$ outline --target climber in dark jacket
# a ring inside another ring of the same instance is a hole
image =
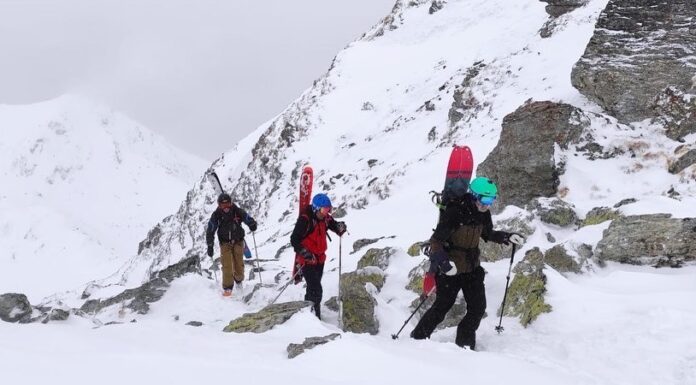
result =
[[[245,232],[240,223],[246,224],[252,232],[256,231],[257,223],[246,211],[233,204],[229,194],[223,192],[218,198],[218,207],[212,214],[207,226],[206,237],[208,256],[213,257],[214,236],[216,231],[220,245],[222,268],[222,280],[223,296],[230,296],[235,283],[240,285],[244,279],[244,268],[243,257],[245,245],[244,237]]]
[[[521,244],[525,241],[519,234],[493,230],[492,218],[489,209],[497,197],[497,186],[487,178],[479,177],[472,181],[469,187],[471,192],[453,190],[451,198],[447,203],[439,222],[430,240],[430,271],[436,274],[436,299],[432,306],[423,316],[411,334],[414,339],[428,339],[438,324],[443,321],[445,316],[455,302],[458,292],[462,290],[467,308],[466,314],[459,324],[455,341],[457,345],[474,350],[476,342],[475,334],[486,309],[486,299],[484,282],[485,272],[480,263],[479,239],[507,245],[511,243]]]
[[[297,284],[304,277],[307,284],[305,300],[313,302],[315,315],[320,318],[321,310],[320,306],[323,293],[321,282],[326,257],[327,243],[327,231],[331,230],[340,237],[346,232],[347,228],[344,222],[335,221],[330,214],[332,208],[330,198],[325,194],[321,193],[315,195],[312,200],[312,204],[305,208],[296,223],[291,236],[291,244],[296,254],[295,264],[300,273],[295,276]]]

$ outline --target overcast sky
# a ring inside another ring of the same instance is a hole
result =
[[[0,104],[24,104],[53,98],[65,93],[78,93],[106,103],[162,134],[179,147],[212,161],[252,130],[281,111],[329,67],[331,59],[338,51],[388,14],[396,0],[159,0],[0,0]]]

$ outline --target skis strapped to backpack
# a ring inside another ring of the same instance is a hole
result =
[[[303,214],[306,208],[310,205],[311,199],[313,180],[313,170],[311,166],[308,165],[303,167],[299,182],[299,209],[298,216]],[[302,275],[297,273],[297,266],[293,259],[293,266],[292,277],[294,277],[294,283],[297,284],[302,281]]]

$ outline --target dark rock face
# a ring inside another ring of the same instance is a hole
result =
[[[297,313],[304,309],[308,309],[312,307],[313,303],[309,301],[293,301],[295,302],[279,303],[267,306],[260,311],[255,313],[247,313],[240,317],[230,322],[222,331],[226,332],[246,333],[245,332],[261,333],[269,330],[276,326],[284,323]]]
[[[0,295],[0,319],[7,322],[23,322],[21,323],[29,322],[33,311],[32,307],[27,298],[26,295],[18,293],[7,293]]]
[[[603,234],[603,238],[596,247],[596,254],[599,259],[604,261],[608,260],[631,264],[665,264],[665,261],[691,261],[696,260],[696,218],[673,218],[668,214],[654,214],[650,215],[628,216],[615,219]]]
[[[696,132],[696,95],[683,92],[673,87],[669,87],[658,95],[653,106],[653,110],[657,117],[656,121],[662,123],[666,129],[665,135],[673,140],[683,141],[685,136]]]
[[[296,344],[292,343],[288,345],[287,350],[288,354],[288,358],[291,359],[303,353],[307,350],[313,349],[314,347],[325,344],[336,339],[336,338],[340,337],[340,333],[333,333],[327,336],[319,337],[312,337],[306,338],[302,344]]]
[[[353,244],[353,249],[352,253],[354,253],[358,251],[364,247],[371,244],[378,242],[381,238],[376,238],[372,239],[360,239],[356,240]]]
[[[589,0],[539,0],[548,4],[545,8],[546,12],[552,17],[558,17],[564,14],[572,11],[586,4]]]
[[[498,185],[499,193],[498,204],[493,206],[497,210],[502,210],[507,204],[523,207],[534,198],[555,196],[559,182],[559,176],[563,169],[554,162],[554,145],[558,144],[562,149],[567,149],[570,144],[579,142],[584,129],[591,123],[581,110],[569,105],[544,101],[525,104],[504,118],[499,142],[492,152],[478,167],[476,175],[489,177]]]
[[[687,168],[695,164],[696,164],[696,148],[682,151],[678,151],[678,158],[669,164],[669,172],[673,174],[677,174],[683,171]]]
[[[693,89],[692,79],[696,65],[696,0],[610,0],[600,16],[594,33],[583,56],[573,69],[571,77],[573,86],[586,96],[600,105],[609,113],[625,123],[656,117],[652,107],[660,94],[668,87],[685,93]]]
[[[113,297],[104,300],[100,299],[87,300],[81,307],[80,310],[86,313],[96,313],[112,305],[124,303],[125,307],[139,314],[146,314],[149,310],[149,303],[155,302],[162,298],[168,287],[171,281],[188,273],[196,273],[200,272],[200,261],[198,256],[194,255],[181,260],[177,263],[172,265],[161,271],[152,273],[149,281],[137,288],[128,289]]]

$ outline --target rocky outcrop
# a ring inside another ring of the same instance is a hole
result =
[[[581,226],[586,226],[599,224],[607,221],[616,219],[620,217],[621,213],[616,210],[613,210],[607,207],[595,207],[587,213],[585,219],[581,222]]]
[[[385,279],[382,272],[379,268],[369,267],[352,272],[342,274],[340,286],[343,306],[343,315],[342,319],[344,330],[356,333],[362,333],[377,334],[379,330],[379,322],[375,315],[375,307],[377,303],[372,293],[379,290],[383,287]]]
[[[528,250],[523,260],[518,263],[514,268],[515,276],[510,285],[504,309],[499,309],[499,315],[502,310],[502,313],[507,316],[519,317],[521,324],[526,327],[540,315],[551,311],[551,306],[546,303],[544,299],[546,291],[546,276],[544,273],[544,256],[538,248]]]
[[[664,107],[655,108],[655,104],[668,87],[679,92],[688,92],[694,88],[693,81],[696,65],[696,26],[693,21],[696,17],[696,5],[693,0],[610,0],[598,19],[594,33],[583,55],[573,69],[571,77],[573,86],[587,97],[600,105],[611,115],[626,123],[652,118],[664,111]],[[693,119],[685,116],[673,116],[682,127],[675,131],[674,137],[683,136],[683,131],[693,132]]]
[[[683,171],[689,167],[696,164],[696,144],[691,146],[681,146],[675,151],[677,158],[670,162],[668,170],[673,174],[677,174]]]
[[[568,253],[563,245],[556,245],[544,253],[544,262],[557,271],[561,273],[581,273],[581,265],[571,256]]]
[[[557,198],[537,198],[532,201],[531,208],[539,217],[543,222],[563,227],[574,225],[578,220],[577,214],[575,212],[575,207],[569,203]]]
[[[162,298],[169,286],[170,282],[177,278],[189,273],[200,273],[200,258],[196,255],[181,260],[165,269],[154,273],[150,276],[150,280],[144,284],[136,288],[128,289],[113,297],[106,299],[95,299],[86,301],[81,307],[80,310],[86,313],[94,314],[112,305],[121,304],[125,307],[139,314],[146,314],[149,310],[149,304],[157,301]]]
[[[313,303],[309,301],[293,301],[295,302],[279,303],[270,305],[255,313],[247,313],[240,317],[230,322],[223,330],[225,332],[246,333],[245,332],[261,333],[269,330],[276,326],[284,323],[296,314],[304,309],[308,309],[312,307]]]
[[[339,333],[333,333],[327,336],[319,337],[313,337],[305,338],[304,342],[300,344],[290,343],[287,348],[288,358],[291,359],[303,353],[307,350],[309,350],[332,341],[341,336]]]
[[[380,249],[374,248],[369,249],[358,262],[357,266],[359,269],[371,266],[377,267],[384,271],[388,267],[390,258],[396,253],[396,250],[390,247]]]
[[[408,277],[409,281],[405,288],[417,294],[421,294],[423,291],[423,281],[425,274],[428,270],[430,266],[430,262],[429,259],[424,259],[419,265],[415,267],[408,273]]]
[[[674,140],[683,141],[686,136],[696,132],[696,94],[683,92],[673,87],[669,87],[657,96],[652,108],[657,117],[656,121],[662,124],[665,128],[665,132],[666,136]],[[693,30],[696,31],[696,26]]]
[[[562,172],[562,167],[554,162],[554,152],[556,144],[566,150],[571,143],[578,143],[584,130],[591,123],[582,111],[570,105],[545,101],[525,104],[504,118],[499,142],[486,159],[478,166],[477,174],[491,178],[498,185],[499,193],[498,203],[493,208],[500,210],[509,204],[523,207],[536,197],[551,197],[555,195],[559,184],[559,176]]]
[[[0,319],[6,322],[19,322],[23,323],[30,322],[33,309],[26,296],[26,295],[18,293],[6,293],[0,295]]]
[[[596,256],[603,261],[615,261],[631,264],[639,264],[673,265],[678,266],[683,262],[696,260],[696,218],[673,218],[668,214],[653,214],[651,215],[625,216],[614,220],[608,228],[604,231],[602,240],[596,246]]]
[[[543,2],[547,3],[545,9],[548,14],[552,17],[558,17],[564,14],[572,11],[580,7],[585,5],[589,0],[540,0]]]

